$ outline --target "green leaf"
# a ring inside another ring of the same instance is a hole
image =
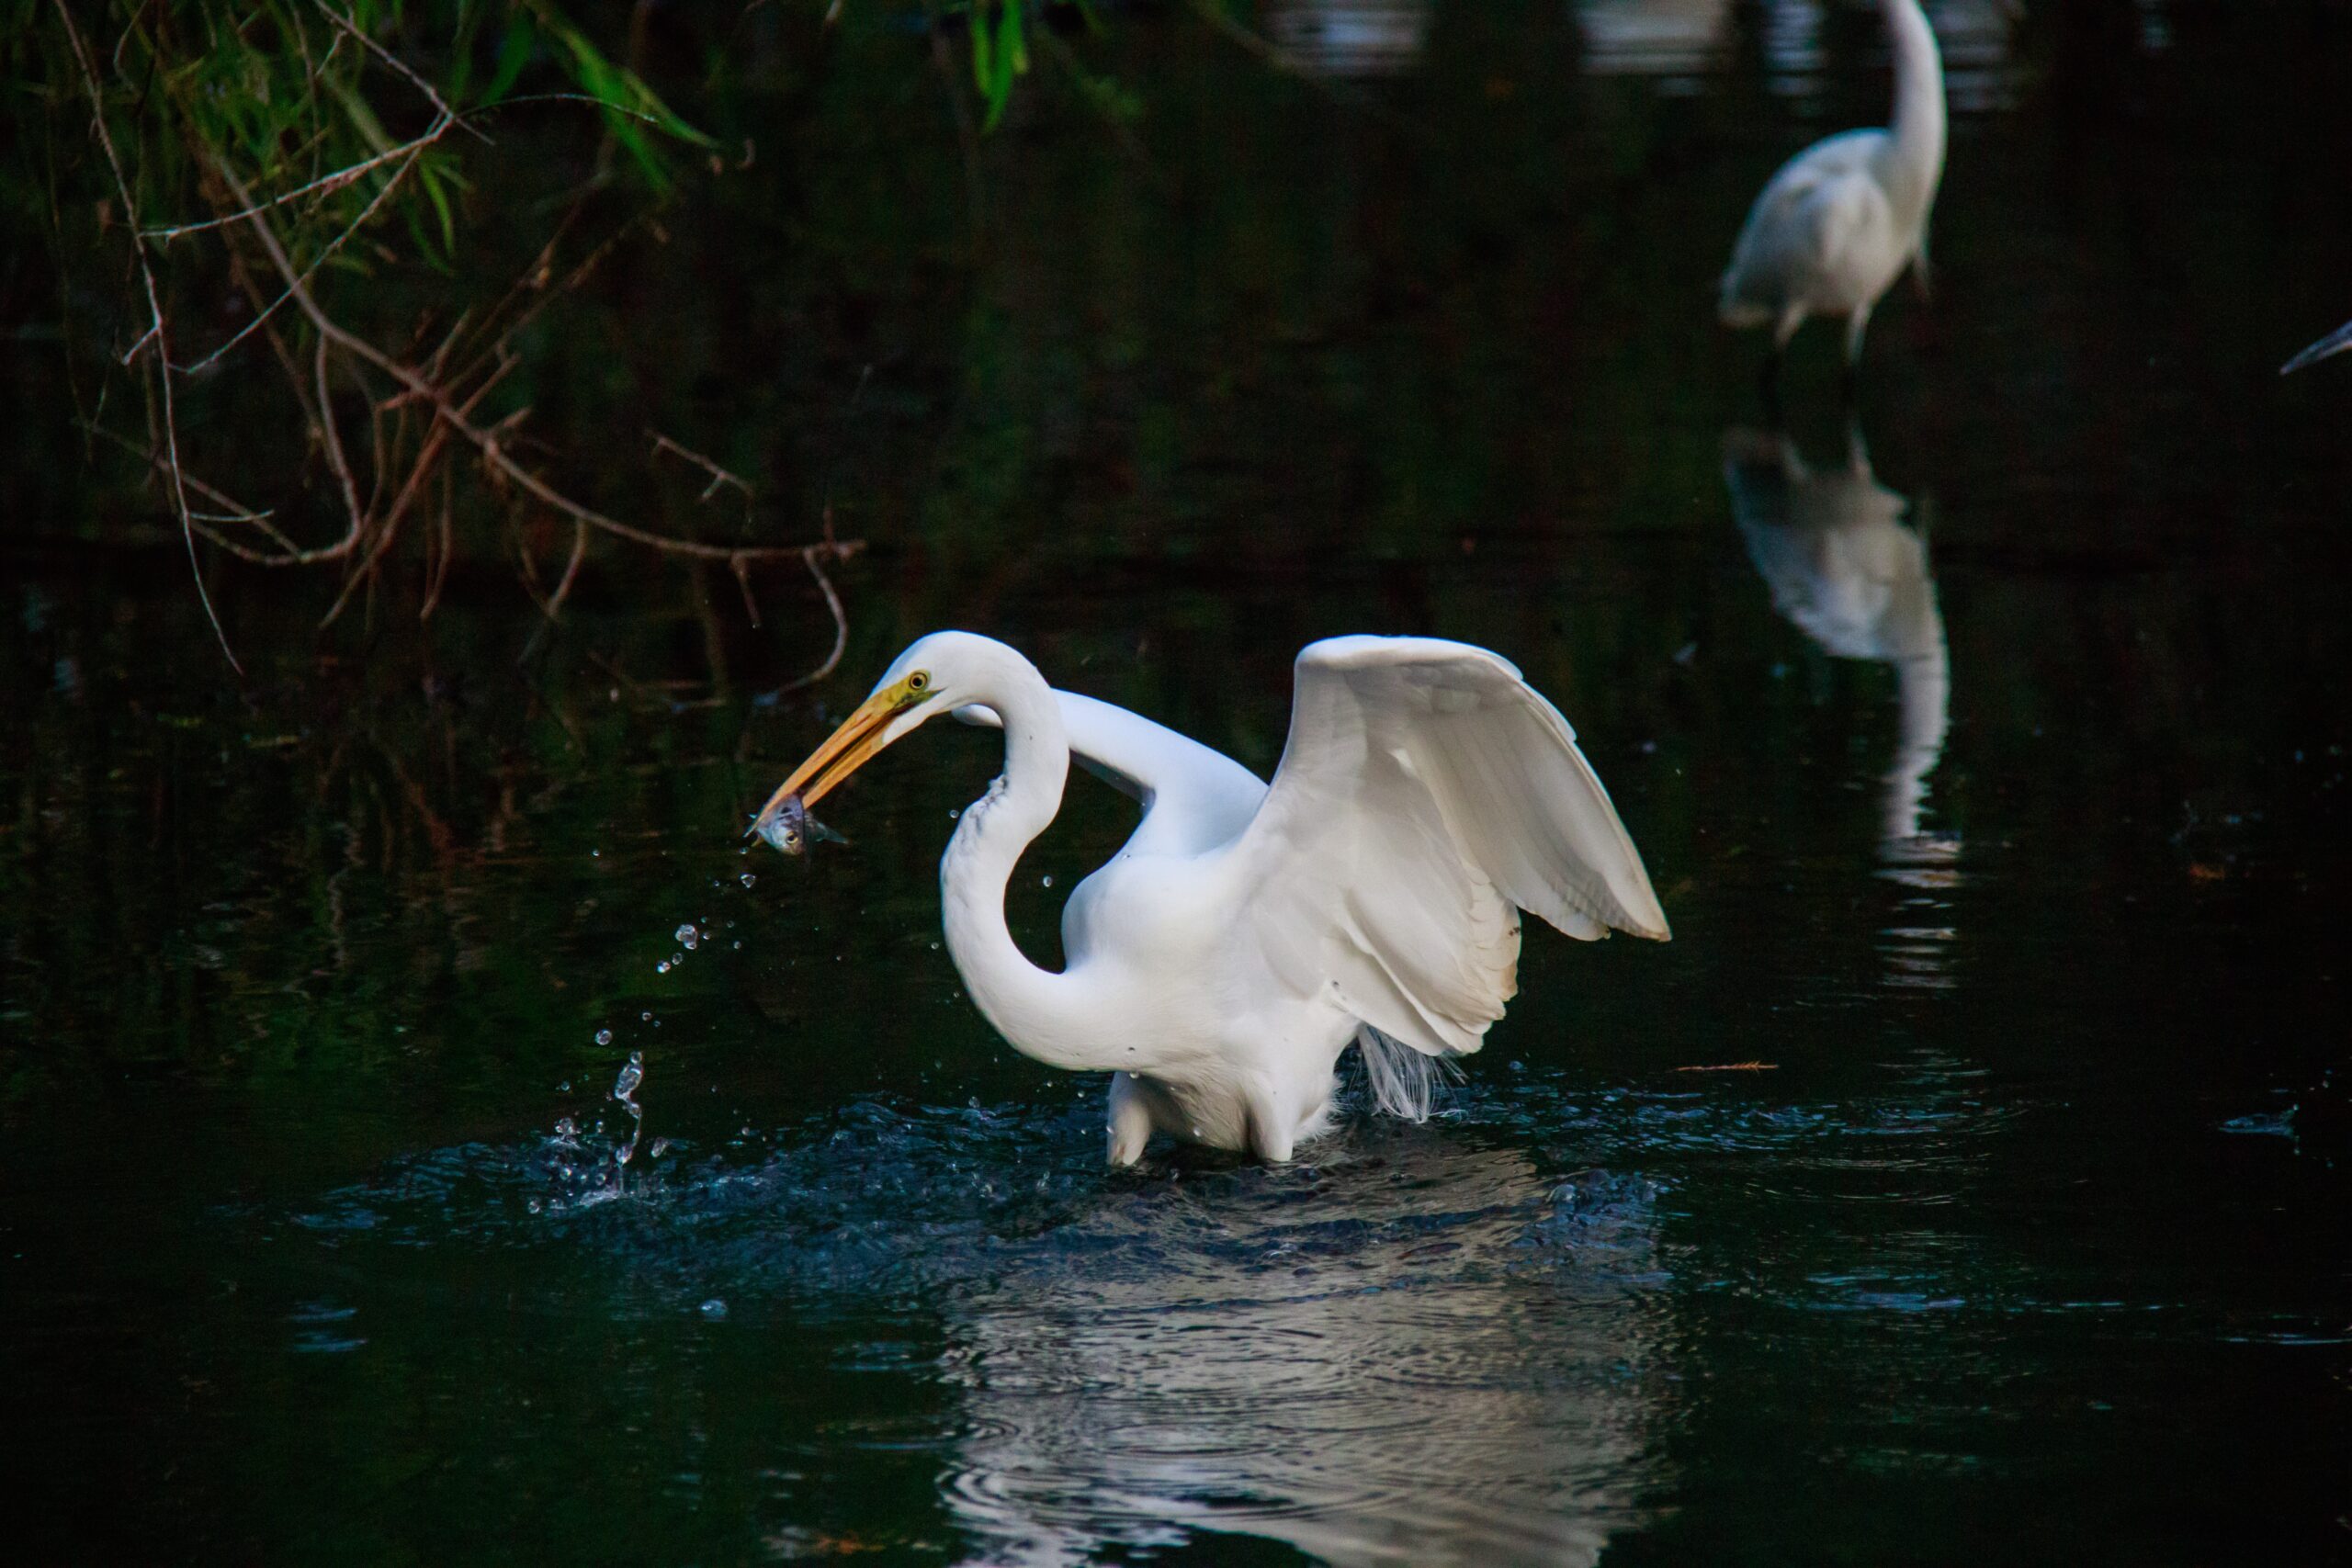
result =
[[[967,12],[967,23],[971,40],[973,66],[976,87],[985,99],[993,93],[994,73],[991,62],[991,43],[984,11],[979,0],[975,0]]]
[[[532,58],[538,41],[537,31],[528,12],[518,8],[513,14],[502,42],[492,79],[484,88],[481,103],[489,104],[500,101],[512,87]]]
[[[454,259],[455,246],[454,223],[451,207],[443,187],[440,175],[436,172],[433,159],[429,157],[420,159],[415,171],[424,194],[435,209],[440,222],[444,254]]]
[[[1006,0],[1000,32],[1000,49],[1010,55],[1012,74],[1027,73],[1030,64],[1023,31],[1023,7],[1020,0]]]
[[[1025,41],[1021,0],[1003,0],[992,45],[986,50],[988,70],[981,87],[989,106],[983,130],[993,130],[1000,122],[1010,100],[1015,77],[1027,71],[1029,62]],[[975,6],[976,71],[979,70],[983,52],[977,41],[986,38],[986,25]]]
[[[444,96],[453,102],[463,102],[469,83],[473,62],[474,41],[486,8],[485,0],[461,0],[458,21],[450,48],[450,64],[446,81],[442,85]]]

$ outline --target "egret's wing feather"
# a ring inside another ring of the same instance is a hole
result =
[[[1587,941],[1615,928],[1664,939],[1668,927],[1634,848],[1564,718],[1500,657],[1465,645],[1419,638],[1342,637],[1311,645],[1298,658],[1291,735],[1266,801],[1232,851],[1243,884],[1241,935],[1291,987],[1327,990],[1373,1027],[1429,1054],[1474,1051],[1514,990],[1521,908]]]
[[[1114,705],[1059,689],[1055,690],[1072,754],[1092,773],[1143,803],[1145,816],[1126,847],[1137,853],[1197,853],[1227,842],[1247,827],[1266,792],[1267,785],[1238,762],[1206,746]],[[1001,728],[999,715],[976,704],[957,710],[956,716],[967,723]]]

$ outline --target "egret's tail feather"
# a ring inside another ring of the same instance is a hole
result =
[[[1461,1077],[1454,1058],[1426,1054],[1365,1023],[1359,1027],[1357,1041],[1374,1103],[1383,1112],[1416,1122],[1425,1122],[1433,1109],[1440,1087]]]

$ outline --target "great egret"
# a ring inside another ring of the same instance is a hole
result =
[[[1766,185],[1751,209],[1721,283],[1719,317],[1734,329],[1771,324],[1774,344],[1767,377],[1792,335],[1809,315],[1845,316],[1848,380],[1854,375],[1872,308],[1908,264],[1915,265],[1923,288],[1928,278],[1928,223],[1945,160],[1946,114],[1940,58],[1932,28],[1917,0],[1880,0],[1892,39],[1896,85],[1891,128],[1848,131],[1817,142],[1787,162]]]
[[[1925,540],[1901,521],[1907,502],[1875,479],[1859,429],[1849,425],[1847,463],[1840,468],[1813,470],[1784,436],[1735,429],[1724,437],[1724,476],[1735,516],[1755,565],[1770,588],[1775,608],[1833,657],[1887,662],[1896,672],[1900,739],[1894,763],[1885,779],[1881,845],[1891,858],[1907,862],[1951,853],[1949,847],[1920,837],[1927,777],[1939,763],[1949,727],[1950,670],[1947,640]]]
[[[2282,366],[2280,375],[2286,375],[2336,354],[2352,348],[2352,322],[2347,322],[2345,326],[2310,345]]]
[[[1064,1070],[1112,1072],[1107,1140],[1113,1165],[1135,1163],[1154,1131],[1280,1163],[1329,1122],[1337,1057],[1356,1042],[1383,1109],[1424,1115],[1437,1061],[1475,1051],[1513,992],[1522,908],[1585,941],[1616,929],[1664,941],[1668,928],[1635,849],[1563,716],[1497,654],[1440,639],[1348,637],[1311,644],[1297,657],[1291,732],[1272,787],[1217,752],[1115,706],[1052,689],[1028,660],[1001,641],[942,631],[906,649],[855,712],[777,790],[752,825],[756,832],[819,799],[884,748],[941,713],[1004,728],[1005,771],[962,817],[941,863],[944,930],[949,952],[981,1013],[1019,1051]],[[1003,892],[1021,853],[1057,814],[1072,752],[1144,803],[1143,820],[1117,855],[1078,886],[1064,909],[1065,970],[1047,972],[1021,953],[1003,919]]]

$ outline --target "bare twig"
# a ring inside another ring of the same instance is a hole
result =
[[[744,497],[747,509],[755,497],[752,487],[740,477],[702,455],[684,446],[665,434],[648,427],[646,434],[653,438],[655,455],[666,450],[697,466],[713,477],[698,498],[699,502],[707,502],[722,486],[731,485]]]
[[[75,55],[92,107],[94,130],[102,145],[119,191],[151,315],[151,325],[141,343],[153,340],[163,409],[163,426],[173,495],[199,600],[232,671],[243,673],[210,600],[195,550],[197,525],[191,513],[179,457],[168,336],[159,292],[128,183],[105,118],[103,99],[96,70],[66,0],[54,0]]]
[[[450,121],[438,121],[427,135],[406,145],[407,156],[357,217],[321,250],[297,281],[303,284],[353,236],[364,228],[393,193],[427,148],[446,133]],[[209,367],[259,327],[293,297],[292,287],[255,314],[255,318],[201,359],[184,368],[191,376]],[[256,223],[262,222],[261,209],[254,209],[240,215]],[[240,200],[248,200],[222,164],[220,171],[241,194]]]
[[[143,237],[164,242],[241,222],[256,211],[266,211],[311,194],[329,195],[354,183],[370,172],[428,145],[445,132],[447,127],[436,121],[435,126],[418,137],[354,164],[336,170],[278,196],[259,202],[247,209],[192,223],[141,231]]]
[[[738,583],[750,624],[755,629],[761,627],[762,622],[757,604],[751,585],[748,563],[737,558],[729,562],[731,572]]]
[[[862,541],[840,541],[814,547],[729,547],[660,535],[615,519],[562,494],[509,455],[495,433],[475,424],[442,388],[340,325],[325,313],[298,276],[266,216],[256,212],[249,220],[296,302],[322,337],[384,373],[424,402],[476,449],[493,470],[553,509],[596,530],[673,555],[723,561],[741,555],[752,560],[804,557],[808,549],[820,549],[836,558],[845,558],[862,547]]]
[[[837,592],[823,569],[822,558],[830,551],[838,558],[841,547],[829,541],[826,545],[808,547],[802,553],[804,561],[822,593],[835,626],[835,640],[825,660],[809,674],[778,688],[780,694],[806,688],[826,678],[838,667],[845,652],[848,635],[848,625],[844,609]]]
[[[426,587],[419,618],[421,622],[429,620],[438,604],[454,553],[453,530],[453,505],[454,470],[445,465],[443,471],[442,496],[438,525],[438,557],[428,561]]]
[[[563,605],[572,589],[585,555],[588,535],[585,523],[576,523],[572,548],[564,570],[545,607],[546,618],[551,622],[559,619]]]
[[[207,522],[231,522],[250,525],[262,532],[288,554],[298,553],[298,547],[269,522],[275,510],[256,511],[192,474],[182,473],[182,480],[188,489],[226,510],[220,514],[190,512],[191,517]],[[140,457],[157,470],[168,473],[168,461],[163,454],[94,423],[83,425],[89,434],[107,440]],[[226,539],[208,529],[204,535],[246,560],[267,563],[278,558]]]
[[[345,453],[333,407],[328,375],[330,340],[322,334],[315,352],[316,389],[325,451],[336,479],[351,524],[345,539],[331,548],[345,553],[356,546],[366,530],[366,516],[357,499],[356,488]]]
[[[429,83],[370,38],[349,19],[324,4],[324,0],[317,0],[317,8],[336,27],[348,35],[417,88],[434,106],[442,119],[463,124],[462,119]],[[487,144],[492,142],[488,136],[468,124],[467,130]]]

